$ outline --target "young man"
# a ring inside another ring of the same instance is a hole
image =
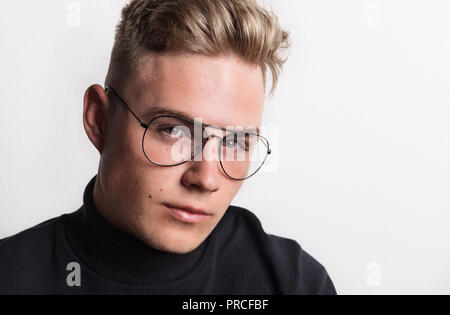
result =
[[[336,294],[334,287],[324,267],[302,249],[296,241],[264,233],[257,217],[251,211],[229,205],[245,180],[261,167],[270,151],[270,144],[259,132],[262,116],[266,85],[266,68],[272,71],[272,92],[284,61],[280,56],[280,50],[288,47],[288,33],[282,30],[274,14],[262,8],[253,0],[133,0],[123,9],[121,22],[118,26],[105,86],[93,85],[85,93],[83,122],[87,135],[101,155],[98,173],[85,188],[83,206],[75,212],[52,219],[0,242],[0,291],[8,293],[27,293],[208,294]]]

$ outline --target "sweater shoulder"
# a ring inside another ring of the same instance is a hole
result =
[[[336,294],[333,284],[324,266],[316,259],[303,249],[299,242],[290,238],[272,234],[265,232],[259,219],[254,213],[244,208],[236,206],[230,206],[228,216],[229,225],[233,228],[228,232],[233,234],[227,239],[240,239],[253,240],[244,242],[247,244],[251,243],[253,247],[257,247],[262,254],[261,258],[266,260],[272,268],[280,284],[280,291],[284,294]]]
[[[284,270],[284,272],[280,272],[280,277],[286,285],[283,291],[287,294],[325,295],[335,295],[336,291],[332,281],[325,267],[316,259],[311,255],[295,240],[270,234],[269,237],[275,256],[279,258],[277,262],[279,270]]]
[[[57,276],[65,271],[65,264],[61,264],[62,255],[61,249],[65,243],[65,234],[63,224],[69,214],[64,214],[60,216],[52,218],[20,232],[16,234],[0,240],[0,294],[45,294],[48,292],[53,292]]]
[[[40,242],[44,239],[48,240],[48,236],[50,236],[55,224],[60,221],[62,216],[49,219],[13,235],[0,240],[0,252],[21,246],[34,245]]]
[[[7,278],[13,275],[21,274],[26,275],[31,272],[35,272],[40,265],[47,264],[52,258],[52,254],[54,247],[56,226],[63,220],[64,215],[44,221],[18,233],[0,240],[0,280]]]

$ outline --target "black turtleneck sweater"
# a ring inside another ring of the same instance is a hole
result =
[[[153,249],[137,238],[118,229],[107,222],[94,207],[92,196],[96,175],[85,188],[82,207],[75,212],[54,218],[13,236],[0,240],[0,293],[7,294],[248,294],[336,294],[334,286],[324,267],[302,249],[296,241],[265,233],[257,217],[251,211],[231,205],[218,224],[201,245],[188,254],[167,253]]]

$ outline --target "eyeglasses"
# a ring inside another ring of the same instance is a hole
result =
[[[105,85],[105,92],[110,90],[118,97],[121,102],[136,119],[144,130],[142,141],[142,147],[144,154],[149,161],[157,166],[168,167],[176,166],[192,160],[198,160],[202,158],[199,154],[204,148],[210,138],[219,138],[218,155],[221,168],[228,177],[234,180],[244,180],[254,175],[262,166],[271,152],[268,140],[258,133],[244,130],[231,130],[202,123],[196,120],[192,120],[176,115],[160,115],[151,119],[149,123],[142,122],[117,92],[109,85]]]

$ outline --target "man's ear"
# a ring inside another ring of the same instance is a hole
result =
[[[101,154],[103,150],[105,142],[107,126],[106,127],[109,104],[107,96],[103,87],[97,84],[94,84],[87,89],[84,96],[83,117],[83,122],[84,128],[89,139]]]

